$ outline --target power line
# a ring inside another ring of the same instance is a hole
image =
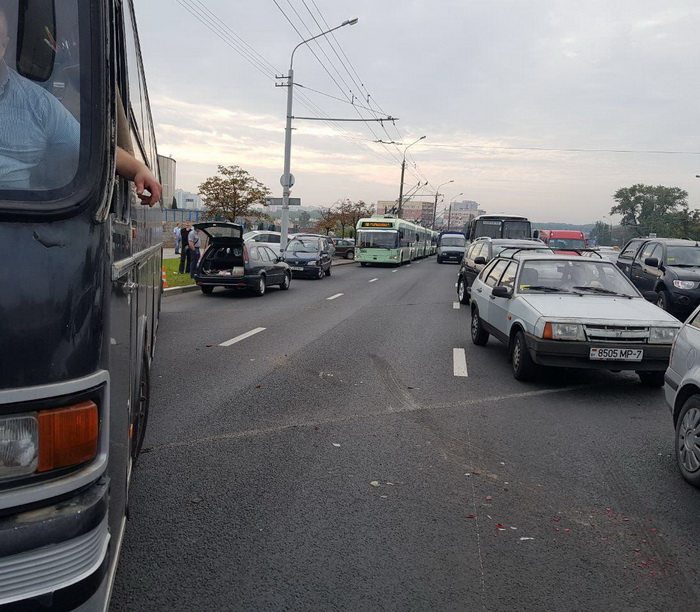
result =
[[[467,148],[487,150],[508,150],[565,152],[619,153],[630,154],[655,154],[678,155],[700,155],[700,152],[690,151],[656,150],[613,149],[566,148],[528,147],[513,147],[480,145],[445,145],[428,143],[428,146],[438,148],[444,148],[463,149]]]

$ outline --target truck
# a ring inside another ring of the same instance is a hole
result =
[[[580,231],[551,229],[541,229],[535,231],[534,237],[540,239],[557,253],[574,255],[579,254],[579,251],[587,248],[587,242],[584,233]]]

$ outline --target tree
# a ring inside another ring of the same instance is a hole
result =
[[[340,225],[340,236],[345,237],[345,228],[350,225],[352,225],[352,221],[353,203],[348,199],[343,199],[336,202],[335,207],[336,217],[338,225]]]
[[[177,201],[175,197],[173,195],[172,204],[172,209],[177,209]]]
[[[331,208],[324,209],[319,209],[320,219],[317,225],[318,229],[325,232],[327,235],[336,227],[337,223],[337,213]]]
[[[359,219],[372,216],[375,211],[374,205],[367,205],[364,201],[360,200],[359,201],[352,203],[350,217],[350,224],[352,228],[352,233],[353,237],[356,237],[356,229]]]
[[[302,211],[299,215],[299,226],[302,228],[307,228],[309,224],[311,217],[311,215],[306,211]]]
[[[270,190],[244,170],[238,166],[218,166],[218,175],[206,179],[199,187],[199,192],[203,198],[207,216],[213,218],[223,218],[231,222],[235,222],[237,218],[250,217],[257,219],[262,219],[268,217],[265,213],[251,208],[256,205],[264,205],[264,198],[271,193]]]
[[[654,232],[661,236],[676,237],[688,229],[689,212],[687,199],[689,195],[686,191],[676,187],[652,186],[641,184],[637,184],[627,188],[620,188],[613,197],[617,204],[611,208],[610,213],[622,215],[621,225],[633,227],[637,236],[641,236]]]

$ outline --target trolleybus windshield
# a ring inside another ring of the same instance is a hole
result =
[[[399,247],[399,235],[397,230],[359,230],[357,237],[357,246],[360,248],[375,248],[394,249]]]
[[[79,169],[90,153],[88,137],[91,102],[89,58],[89,26],[82,26],[80,21],[89,24],[89,5],[75,0],[63,0],[59,3],[20,0],[0,3],[0,112],[4,120],[0,124],[0,210],[3,200],[11,201],[14,209],[19,201],[43,201],[42,206],[50,209],[49,200],[67,196],[79,182]]]

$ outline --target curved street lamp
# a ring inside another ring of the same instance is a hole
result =
[[[443,186],[447,184],[455,182],[453,181],[455,180],[450,180],[438,186],[437,191],[436,189],[433,211],[433,216],[431,229],[435,230],[436,211],[437,205],[437,201],[440,194],[439,193],[439,189]]]
[[[280,245],[281,251],[285,250],[288,236],[289,214],[289,202],[290,190],[294,183],[294,179],[291,173],[291,144],[292,126],[293,80],[293,64],[294,54],[299,47],[306,44],[315,39],[324,36],[338,29],[347,25],[355,25],[358,21],[357,17],[346,21],[339,25],[300,42],[296,45],[291,53],[287,87],[288,87],[287,106],[287,112],[285,134],[284,171],[280,181],[283,188],[283,202],[281,220],[281,234]]]
[[[406,161],[406,153],[409,148],[414,145],[418,142],[426,138],[426,134],[417,139],[416,141],[405,147],[403,154],[401,175],[399,196],[398,203],[398,218],[401,218],[402,205],[403,195],[404,177]]]

